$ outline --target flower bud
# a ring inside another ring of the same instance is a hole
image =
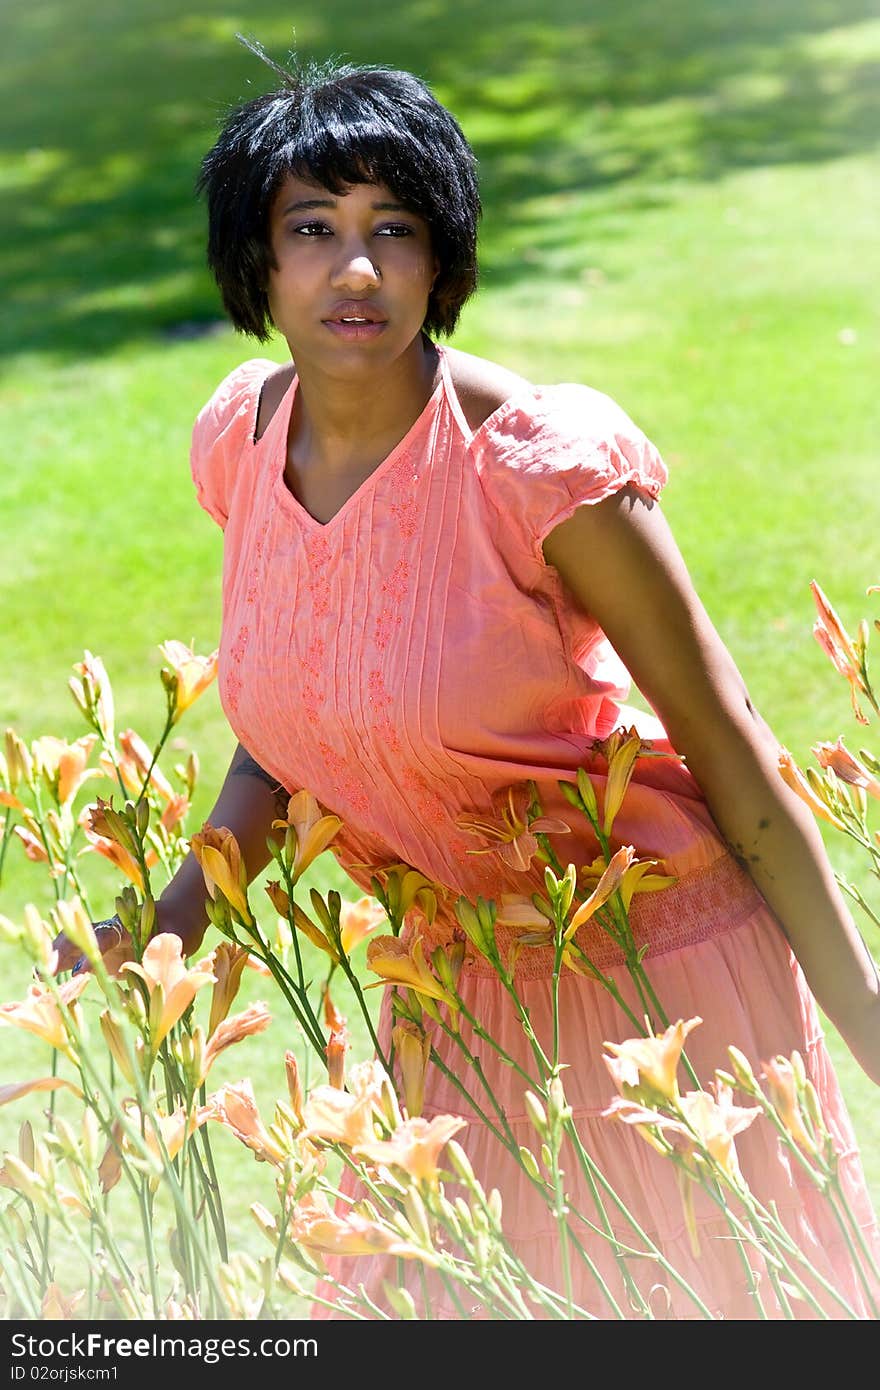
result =
[[[487,1203],[490,1214],[496,1227],[500,1228],[502,1223],[502,1197],[498,1188],[492,1188],[488,1195]]]
[[[530,1149],[521,1145],[519,1148],[520,1159],[525,1170],[531,1178],[538,1179],[540,1175],[538,1164],[534,1155]]]
[[[415,1304],[411,1294],[404,1288],[394,1285],[389,1280],[383,1280],[383,1290],[388,1301],[395,1313],[403,1320],[415,1320],[417,1316]]]
[[[423,1199],[415,1187],[410,1187],[403,1202],[412,1229],[420,1244],[425,1247],[432,1247],[432,1240],[428,1216]]]
[[[580,767],[577,772],[577,784],[583,808],[588,817],[594,825],[597,825],[599,817],[597,801],[592,782],[586,770]]]
[[[535,1094],[527,1090],[524,1095],[524,1100],[526,1111],[531,1122],[541,1138],[546,1139],[548,1128],[547,1115],[541,1102]]]
[[[35,1144],[32,1124],[28,1121],[24,1121],[20,1127],[18,1139],[18,1151],[20,1159],[29,1167],[33,1168],[35,1156]]]
[[[447,1144],[447,1154],[455,1170],[463,1181],[469,1185],[475,1184],[476,1180],[473,1168],[467,1155],[459,1143],[451,1138]]]
[[[730,1058],[737,1084],[748,1094],[756,1094],[759,1088],[751,1065],[747,1058],[739,1049],[731,1045],[728,1048],[728,1054]]]

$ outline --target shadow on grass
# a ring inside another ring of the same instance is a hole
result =
[[[480,158],[485,209],[482,260],[487,283],[510,283],[535,273],[534,266],[508,249],[533,235],[544,251],[563,250],[572,233],[564,198],[609,189],[628,213],[663,203],[674,184],[711,181],[737,168],[834,159],[877,144],[879,27],[867,0],[672,0],[662,8],[643,0],[553,0],[540,11],[533,0],[511,0],[502,8],[488,0],[413,0],[404,7],[365,6],[358,0],[257,1],[248,7],[248,30],[281,59],[295,42],[302,58],[335,56],[408,68],[425,77],[458,117]],[[38,351],[62,360],[114,350],[129,340],[210,326],[219,316],[218,300],[203,263],[203,212],[192,194],[195,171],[226,106],[273,86],[272,75],[233,40],[237,21],[218,14],[216,0],[131,0],[123,7],[99,0],[44,0],[16,11],[2,87],[5,117],[0,136],[0,226],[6,247],[0,279],[5,312],[0,352]]]

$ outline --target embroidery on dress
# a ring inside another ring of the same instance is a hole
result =
[[[410,563],[402,557],[397,563],[391,573],[380,585],[380,592],[388,597],[377,615],[374,631],[374,642],[380,650],[386,649],[393,629],[402,623],[401,606],[409,585]]]
[[[395,518],[402,536],[409,539],[416,533],[418,522],[419,504],[416,492],[419,481],[419,475],[415,468],[411,453],[407,451],[389,471],[389,479],[392,485],[396,500],[390,504],[390,512]]]
[[[363,779],[351,771],[347,760],[333,749],[325,740],[321,740],[318,745],[326,766],[335,780],[335,791],[357,811],[364,812],[369,811],[370,801]]]
[[[400,753],[400,743],[398,733],[388,714],[388,708],[391,704],[392,698],[385,685],[382,672],[378,668],[371,671],[368,676],[368,702],[373,713],[372,729],[381,741],[394,753]]]

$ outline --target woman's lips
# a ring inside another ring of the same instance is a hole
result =
[[[323,320],[325,326],[335,335],[348,340],[369,340],[380,336],[387,326],[387,320],[370,320],[346,316]]]

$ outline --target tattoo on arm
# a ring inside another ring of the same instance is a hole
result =
[[[241,755],[235,762],[231,770],[233,774],[250,776],[262,781],[270,788],[274,796],[276,809],[281,818],[286,818],[289,799],[289,791],[260,765],[256,761],[247,751],[241,748]]]

